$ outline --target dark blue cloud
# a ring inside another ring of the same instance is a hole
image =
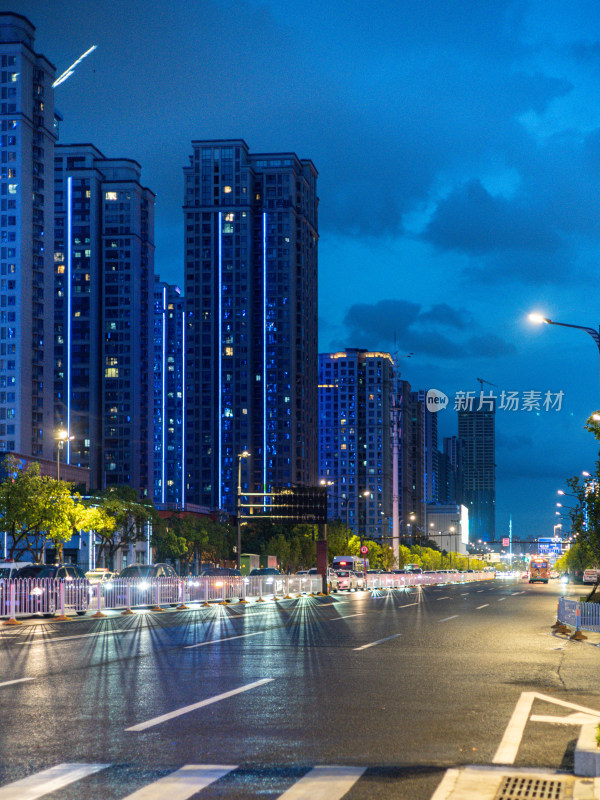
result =
[[[467,336],[451,337],[437,329],[450,327],[461,332],[468,326],[459,323],[464,313],[445,304],[439,304],[422,313],[420,304],[402,300],[384,300],[372,304],[362,303],[351,306],[345,315],[344,324],[347,329],[347,346],[356,346],[374,349],[381,348],[395,351],[399,349],[410,351],[417,355],[424,355],[442,359],[471,359],[494,358],[513,355],[516,351],[515,346],[492,332],[477,330],[478,326],[469,317],[468,331],[475,329],[478,333]]]

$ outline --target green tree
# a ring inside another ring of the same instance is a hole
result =
[[[187,543],[185,537],[178,535],[178,529],[177,520],[161,520],[157,524],[153,526],[152,537],[152,544],[156,552],[156,560],[160,561],[185,559],[188,549]]]
[[[128,486],[113,486],[101,492],[87,501],[88,507],[98,507],[103,514],[98,515],[98,526],[96,530],[101,539],[98,550],[98,562],[114,569],[115,554],[119,548],[125,549],[144,538],[144,526],[149,521],[158,522],[155,506],[150,501],[144,500],[140,501],[136,490]],[[100,524],[103,519],[105,524]]]

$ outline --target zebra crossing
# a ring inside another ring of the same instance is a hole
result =
[[[186,800],[238,769],[238,765],[196,764],[187,764],[125,796],[120,800]],[[110,764],[63,763],[0,787],[0,800],[35,800],[75,784],[104,770],[109,781]],[[280,794],[278,800],[339,800],[345,796],[366,771],[366,767],[346,766],[315,766]],[[82,783],[82,796],[90,796]],[[257,787],[249,787],[252,791]]]

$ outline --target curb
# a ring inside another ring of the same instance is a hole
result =
[[[596,737],[598,726],[597,722],[581,725],[581,729],[575,749],[574,764],[574,774],[578,776],[593,777],[600,776],[600,747],[597,746]]]

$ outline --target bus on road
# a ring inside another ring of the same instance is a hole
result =
[[[529,583],[542,582],[547,584],[550,577],[550,567],[548,559],[546,557],[539,556],[535,557],[532,557],[529,566]]]

